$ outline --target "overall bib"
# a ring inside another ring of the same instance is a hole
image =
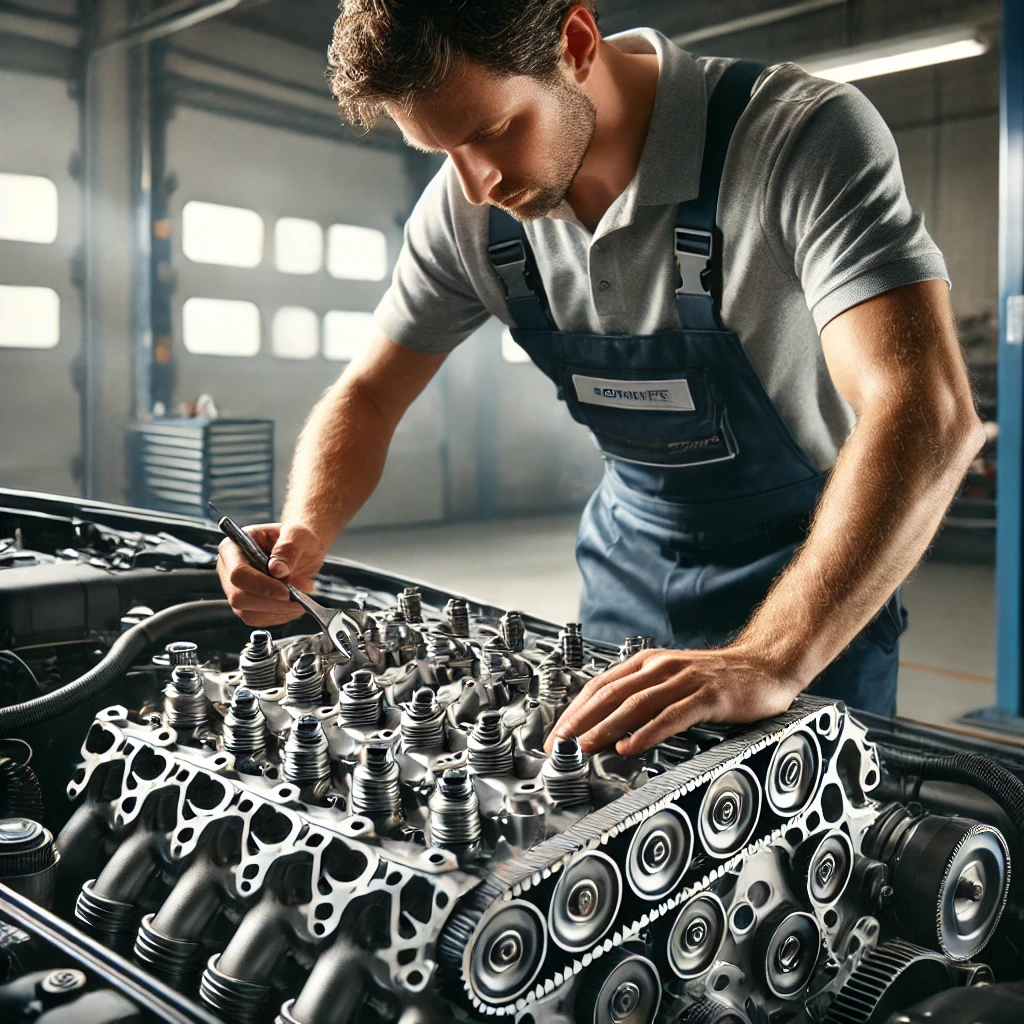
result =
[[[491,207],[489,257],[505,288],[514,339],[553,382],[575,420],[589,427],[605,460],[605,476],[583,513],[575,552],[585,586],[581,610],[584,636],[621,644],[626,636],[651,635],[660,647],[699,648],[724,644],[744,625],[806,535],[810,518],[824,484],[824,476],[784,423],[737,337],[720,319],[722,237],[716,222],[721,177],[732,133],[765,66],[740,61],[727,69],[709,99],[699,197],[679,206],[673,240],[679,273],[676,300],[680,328],[645,336],[588,334],[556,330],[549,313],[540,278],[522,226],[504,211]],[[849,648],[818,677],[810,691],[880,714],[894,714],[899,637],[907,621],[898,590]]]

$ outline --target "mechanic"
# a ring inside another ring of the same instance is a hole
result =
[[[221,546],[220,574],[231,605],[248,624],[262,627],[298,617],[281,580],[307,590],[331,543],[375,489],[397,423],[453,349],[492,314],[504,322],[594,437],[605,458],[605,475],[583,514],[577,545],[584,635],[620,644],[627,635],[652,634],[658,643],[586,684],[550,735],[578,735],[587,752],[610,745],[630,755],[698,722],[746,722],[781,713],[804,688],[880,714],[894,714],[899,638],[906,620],[898,588],[922,557],[984,436],[956,335],[944,260],[907,197],[893,137],[877,112],[857,89],[815,78],[796,68],[690,57],[657,32],[643,28],[602,39],[590,0],[482,0],[409,4],[396,0],[344,0],[330,51],[332,89],[348,119],[368,126],[386,111],[413,147],[449,157],[412,212],[391,285],[375,312],[377,334],[315,406],[298,442],[281,523],[254,528],[276,581],[248,567],[230,541]]]

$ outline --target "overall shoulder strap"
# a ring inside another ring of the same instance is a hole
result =
[[[679,206],[674,234],[675,252],[679,274],[676,301],[681,327],[693,329],[720,329],[721,271],[722,236],[716,221],[721,181],[729,146],[736,126],[747,106],[754,86],[768,65],[751,61],[736,61],[724,71],[708,101],[704,149],[698,197]]]
[[[548,312],[542,284],[532,251],[528,243],[523,225],[510,215],[497,207],[490,206],[488,258],[505,288],[506,302],[515,327],[530,330],[549,330],[555,328]]]

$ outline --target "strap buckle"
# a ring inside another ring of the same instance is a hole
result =
[[[710,272],[713,255],[712,233],[708,231],[677,226],[674,230],[675,244],[675,255],[680,279],[680,283],[676,290],[677,295],[710,296]]]
[[[492,265],[502,281],[506,292],[506,298],[510,300],[531,297],[535,294],[529,283],[526,266],[526,249],[520,238],[489,245],[488,252]]]

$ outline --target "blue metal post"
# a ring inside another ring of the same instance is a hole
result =
[[[1024,429],[1024,0],[1004,0],[1001,74],[999,295],[1000,307],[1000,333],[998,375],[997,556],[997,707],[1005,715],[1020,716],[1022,712],[1022,579],[1024,575],[1022,466]]]

